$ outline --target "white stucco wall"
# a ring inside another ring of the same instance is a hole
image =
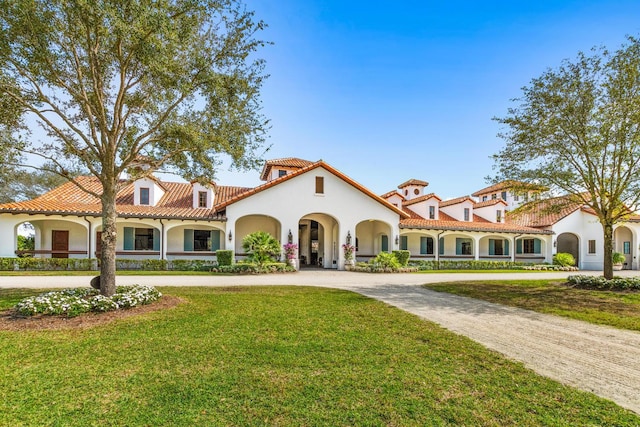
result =
[[[469,221],[473,220],[474,211],[472,202],[468,200],[454,205],[440,207],[440,210],[450,216],[460,221],[464,221],[464,209],[467,208],[469,209]]]
[[[561,233],[572,233],[578,236],[579,240],[579,253],[578,268],[586,270],[601,270],[603,267],[603,254],[604,242],[602,228],[596,216],[577,210],[559,221],[551,227],[554,234],[554,242]],[[596,240],[596,254],[588,254],[588,240]],[[555,254],[557,251],[557,246],[552,250]]]
[[[281,225],[280,236],[276,236],[281,242],[285,242],[290,229],[292,233],[294,242],[298,242],[298,226],[300,219],[314,213],[326,214],[335,220],[338,231],[335,241],[324,243],[337,248],[339,257],[337,265],[343,269],[344,261],[341,246],[346,240],[347,233],[351,233],[353,245],[355,242],[356,225],[365,220],[374,219],[386,223],[392,231],[389,240],[390,251],[397,248],[394,238],[398,234],[399,214],[355,188],[326,169],[319,167],[274,186],[230,205],[226,209],[228,229],[235,230],[233,238],[236,242],[244,236],[245,230],[236,230],[236,221],[248,215],[263,215],[275,218]],[[315,194],[315,179],[319,176],[324,177],[324,194]],[[332,267],[330,257],[325,255],[325,267]],[[236,251],[239,244],[235,243]]]

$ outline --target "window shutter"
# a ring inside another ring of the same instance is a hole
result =
[[[426,254],[427,252],[427,238],[425,237],[420,237],[420,254]]]
[[[315,193],[318,194],[324,194],[324,177],[318,176],[316,176],[315,179]]]
[[[389,236],[383,235],[381,237],[381,250],[384,252],[388,252],[388,237]]]
[[[194,234],[193,229],[184,229],[184,251],[193,251],[194,249]]]
[[[445,248],[444,247],[444,238],[440,236],[438,245],[439,247],[439,255],[444,255]]]
[[[126,250],[133,250],[134,248],[134,228],[130,227],[124,227],[124,236],[123,249]]]
[[[211,250],[214,252],[220,249],[221,236],[220,238],[221,232],[218,230],[212,230],[211,233],[212,244],[211,245]]]
[[[408,248],[408,236],[400,236],[400,249],[403,250],[407,250]]]
[[[455,254],[457,255],[461,255],[462,253],[462,239],[458,238],[456,238],[456,247]]]
[[[160,251],[160,230],[159,230],[155,228],[153,230],[153,250],[156,251]]]
[[[538,254],[541,253],[541,243],[540,239],[534,239],[534,253]]]
[[[516,239],[516,254],[522,254],[522,239],[518,239],[517,241]]]
[[[504,255],[508,256],[509,255],[509,241],[508,239],[504,239]]]
[[[489,255],[495,255],[495,240],[493,239],[489,239]]]

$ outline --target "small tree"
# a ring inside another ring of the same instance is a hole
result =
[[[499,171],[497,180],[511,179],[522,182],[547,186],[552,192],[568,194],[564,199],[567,203],[580,203],[592,209],[602,226],[604,239],[604,276],[609,279],[613,278],[612,257],[614,224],[624,220],[640,203],[640,95],[640,40],[629,36],[628,43],[615,52],[599,49],[588,55],[580,53],[574,62],[564,61],[559,68],[547,71],[524,88],[522,97],[515,100],[518,104],[508,110],[507,117],[495,119],[507,127],[501,135],[507,144],[494,158]]]
[[[264,265],[265,263],[272,262],[279,258],[281,251],[280,243],[271,235],[269,233],[262,231],[257,231],[244,237],[242,244],[243,248],[248,255],[249,260],[259,265]]]
[[[259,90],[263,80],[263,61],[253,55],[265,43],[254,36],[265,26],[238,0],[167,0],[163,1],[117,0],[84,1],[76,0],[12,0],[0,2],[0,157],[8,164],[33,167],[28,158],[17,156],[18,152],[40,157],[48,170],[67,179],[73,178],[69,170],[85,169],[99,181],[100,187],[76,185],[99,200],[102,206],[102,257],[100,277],[101,294],[109,296],[115,293],[116,194],[134,180],[148,176],[161,167],[190,179],[212,180],[223,153],[240,169],[256,168],[267,124],[260,112]],[[45,131],[47,140],[32,142],[30,130],[24,123],[27,116]]]

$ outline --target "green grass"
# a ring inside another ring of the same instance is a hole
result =
[[[540,376],[463,337],[387,305],[353,293],[336,290],[295,287],[239,287],[233,288],[166,288],[163,292],[182,297],[188,302],[173,309],[151,313],[86,330],[26,332],[0,332],[0,425],[23,426],[135,426],[139,425],[206,426],[251,425],[403,426],[482,425],[627,426],[640,424],[638,416],[592,394],[576,390]]]
[[[532,280],[524,281],[510,280],[508,281],[488,281],[458,282],[431,284],[423,285],[427,288],[511,306],[523,308],[543,313],[553,314],[598,324],[608,325],[619,328],[640,331],[640,292],[617,292],[575,289],[563,285],[556,280]]]

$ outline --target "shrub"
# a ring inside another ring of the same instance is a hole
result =
[[[553,263],[554,265],[565,266],[574,266],[575,264],[575,259],[573,255],[569,253],[558,253],[553,256]]]
[[[233,250],[217,250],[216,253],[217,262],[219,266],[228,266],[232,265],[233,261]]]
[[[522,262],[502,261],[488,261],[464,260],[458,261],[442,260],[438,261],[434,260],[410,260],[408,265],[417,267],[420,271],[429,270],[490,270],[513,269],[523,269],[525,265],[530,265]]]
[[[568,276],[567,283],[577,288],[604,290],[620,290],[627,291],[629,290],[640,291],[640,277],[632,277],[626,278],[618,277],[608,280],[602,276],[573,275],[575,276]]]
[[[625,255],[619,252],[613,252],[612,255],[612,263],[615,264],[622,264],[626,262],[626,258]]]
[[[407,250],[395,250],[392,252],[395,257],[399,263],[401,267],[406,267],[408,264],[411,253]]]
[[[168,268],[175,271],[210,271],[217,266],[217,262],[213,260],[173,260],[168,262]]]
[[[380,252],[376,257],[370,260],[370,264],[375,268],[389,269],[396,270],[400,268],[400,264],[397,259],[392,253],[384,252]]]
[[[244,262],[245,263],[238,263],[231,265],[220,265],[212,270],[212,272],[234,274],[264,274],[273,273],[296,272],[296,269],[285,263],[267,263],[260,265],[257,264]]]
[[[257,231],[244,237],[242,245],[247,254],[248,259],[252,262],[259,265],[275,261],[279,257],[281,250],[279,242],[272,236],[268,233],[263,231]]]
[[[98,290],[91,288],[80,288],[49,292],[26,298],[16,304],[15,309],[18,314],[26,316],[31,316],[39,314],[50,315],[64,315],[68,317],[73,317],[86,312],[102,312],[125,308],[129,308],[150,303],[160,298],[162,294],[153,287],[140,285],[118,286],[115,293],[111,298],[100,295]]]

